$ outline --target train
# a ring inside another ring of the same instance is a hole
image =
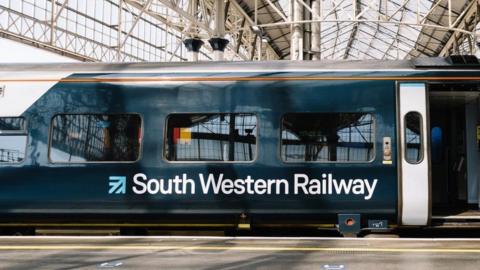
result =
[[[4,64],[0,66],[0,228],[76,227],[81,226],[131,228],[232,228],[241,229],[307,227],[336,229],[345,234],[369,230],[388,230],[393,228],[434,226],[435,217],[457,216],[466,211],[476,217],[478,206],[478,149],[477,118],[480,75],[480,64],[476,56],[450,56],[406,60],[314,61],[137,63]]]

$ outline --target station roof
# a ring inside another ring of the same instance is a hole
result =
[[[462,25],[462,18],[468,15],[468,8],[474,8],[476,0],[459,0],[451,1],[451,9],[448,8],[448,0],[429,0],[415,1],[393,0],[356,0],[352,1],[321,1],[323,14],[321,28],[321,59],[399,59],[441,55],[443,50],[454,34],[451,28],[467,28],[467,25]],[[240,0],[236,0],[245,10],[248,15],[254,18],[254,9],[256,1],[258,6],[257,12],[259,25],[285,21],[278,12],[282,12],[284,17],[288,17],[291,8],[288,0]],[[284,24],[262,28],[270,43],[281,59],[289,59],[291,25]],[[352,20],[352,12],[358,16],[356,20]],[[312,19],[307,17],[303,20]]]
[[[420,32],[416,40],[416,44],[407,56],[411,58],[425,56],[435,56],[442,55],[442,50],[446,49],[447,43],[453,38],[454,32],[439,28],[423,27]],[[466,25],[461,19],[470,20],[476,20],[476,15],[466,18],[469,12],[477,12],[475,5],[476,5],[475,0],[455,0],[451,2],[452,22],[456,28],[457,27],[467,29],[471,27],[475,27],[475,21],[470,25]],[[431,13],[427,18],[430,22],[438,25],[449,26],[448,10],[446,1],[442,4],[440,0],[441,4],[434,6]],[[458,48],[457,53],[465,52]],[[459,48],[463,45],[457,44]]]
[[[254,21],[255,17],[255,1],[257,1],[257,23],[260,24],[278,22],[282,20],[281,15],[277,13],[275,9],[267,1],[271,1],[279,11],[283,12],[284,16],[287,16],[285,8],[287,7],[287,1],[281,0],[235,0]],[[282,59],[287,59],[290,52],[290,26],[286,25],[286,26],[273,27],[265,29],[264,35],[268,37],[269,42],[277,54]]]
[[[291,31],[293,24],[303,27],[304,60],[310,59],[309,55],[320,53],[319,59],[342,60],[379,59],[406,59],[427,56],[445,56],[455,54],[478,53],[475,42],[480,36],[480,30],[477,0],[227,0],[223,1],[207,0],[190,1],[152,0],[40,1],[25,0],[4,0],[5,4],[0,6],[0,13],[5,14],[0,21],[0,33],[3,37],[83,61],[120,62],[164,62],[187,61],[191,56],[183,42],[187,38],[201,38],[204,43],[199,55],[200,60],[211,60],[215,58],[208,40],[217,35],[217,7],[218,3],[225,4],[225,38],[230,41],[225,50],[224,59],[239,61],[290,59],[292,39]],[[309,46],[310,34],[320,21],[320,48]],[[292,19],[292,5],[303,8],[303,18]],[[311,3],[320,3],[320,9],[313,11]],[[191,3],[198,3],[195,9]]]

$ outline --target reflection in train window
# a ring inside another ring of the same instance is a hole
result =
[[[0,117],[0,163],[15,163],[22,162],[25,158],[25,153],[27,141],[26,123],[24,118],[20,117]]]
[[[173,114],[168,117],[167,122],[167,134],[165,148],[165,156],[168,161],[235,161],[239,162],[244,161],[251,161],[255,159],[256,155],[257,119],[255,115],[251,113],[224,113],[220,114]]]
[[[422,128],[421,121],[422,123],[421,115],[417,112],[410,112],[405,115],[405,160],[408,162],[413,164],[418,163],[423,159],[422,142]]]
[[[442,162],[443,156],[443,132],[441,128],[437,126],[436,126],[431,129],[431,150],[432,162],[437,163]]]
[[[50,152],[49,155],[52,162],[97,162],[120,161],[135,161],[139,158],[141,138],[142,133],[140,116],[135,114],[120,114],[116,115],[96,114],[63,114],[55,116],[52,120]]]
[[[367,113],[291,113],[285,115],[282,120],[281,147],[281,155],[283,160],[289,162],[368,162],[374,159],[374,119],[372,115]]]

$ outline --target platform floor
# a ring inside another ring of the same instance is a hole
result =
[[[472,220],[480,220],[480,210],[476,209],[475,210],[471,209],[460,209],[458,210],[438,210],[434,210],[432,218],[435,219],[456,220],[456,219],[467,220],[471,219]]]
[[[271,238],[259,237],[239,238],[217,237],[47,237],[0,237],[0,269],[212,269],[319,269],[336,270],[355,269],[359,270],[376,269],[380,270],[389,269],[480,269],[480,239],[368,239],[310,238]]]

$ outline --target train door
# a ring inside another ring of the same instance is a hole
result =
[[[480,171],[479,167],[480,161],[480,127],[479,123],[480,101],[480,86],[477,82],[469,83],[438,82],[428,84],[430,111],[431,148],[432,168],[432,218],[435,223],[444,223],[450,220],[458,221],[475,219],[480,220],[480,213],[478,209],[478,199],[479,191],[478,187]]]
[[[448,103],[447,100],[443,101],[434,93],[432,93],[430,128],[431,130],[431,137],[432,177],[433,181],[432,186],[432,202],[436,212],[452,212],[451,209],[461,209],[465,202],[466,198],[467,163],[466,161],[465,106],[457,102]]]
[[[400,219],[401,225],[427,225],[429,222],[430,206],[430,188],[429,165],[428,143],[427,114],[427,96],[426,85],[422,83],[400,83],[399,88],[399,134],[400,146],[399,179]]]

